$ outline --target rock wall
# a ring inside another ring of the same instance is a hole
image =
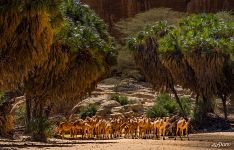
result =
[[[187,7],[187,11],[189,12],[193,12],[197,13],[202,12],[216,12],[222,10],[230,10],[234,8],[233,4],[233,0],[190,0],[190,2],[188,2]]]
[[[187,11],[191,13],[206,12],[216,12],[222,10],[234,10],[234,0],[81,0],[81,3],[82,2],[89,5],[96,13],[112,26],[113,23],[118,21],[119,19],[124,18],[131,17],[140,12],[142,12],[148,10],[152,8],[163,7],[167,7],[177,11]]]

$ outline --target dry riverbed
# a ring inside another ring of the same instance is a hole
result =
[[[186,138],[182,141],[178,138],[177,140],[171,139],[162,140],[138,139],[126,139],[104,140],[66,140],[50,139],[50,143],[46,144],[42,143],[31,142],[25,141],[12,141],[0,139],[0,150],[13,150],[17,149],[30,150],[36,149],[57,150],[114,150],[202,150],[217,149],[221,149],[234,150],[234,132],[217,132],[215,133],[208,133],[194,134],[190,135],[190,142]]]

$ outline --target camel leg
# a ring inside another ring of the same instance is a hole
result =
[[[180,137],[182,141],[183,139],[182,138],[183,134],[183,130],[181,128],[180,130]]]
[[[180,129],[176,128],[176,131],[174,140],[176,140],[178,134],[178,130]]]
[[[159,127],[158,132],[158,138],[160,141],[161,137],[161,129]]]
[[[165,129],[163,129],[163,140],[165,140]]]
[[[186,132],[188,140],[190,140],[188,134],[188,128],[186,128]]]
[[[158,131],[156,127],[155,132],[155,136],[156,138],[154,139],[158,139]]]
[[[62,139],[64,139],[64,136],[65,132],[63,130],[62,132]]]
[[[157,135],[156,133],[157,139],[161,140],[160,139],[160,129],[157,128],[156,131],[157,129]]]

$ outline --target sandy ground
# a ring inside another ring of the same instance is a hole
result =
[[[105,140],[60,140],[50,139],[50,144],[37,143],[33,142],[13,141],[6,140],[0,139],[0,150],[13,150],[17,149],[30,150],[36,149],[53,150],[107,150],[202,150],[217,149],[221,149],[234,150],[234,132],[217,132],[215,133],[208,133],[196,134],[190,135],[190,142],[186,138],[182,141],[178,138],[177,140],[171,139],[162,140],[140,139],[127,139]]]

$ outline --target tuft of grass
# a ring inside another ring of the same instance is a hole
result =
[[[117,101],[119,103],[123,106],[129,104],[129,101],[127,96],[125,96],[117,94],[112,94],[110,99],[113,100]]]
[[[87,117],[91,117],[95,116],[96,113],[98,109],[98,106],[95,104],[91,104],[85,107],[82,107],[79,113],[79,116],[83,119],[85,119]]]

